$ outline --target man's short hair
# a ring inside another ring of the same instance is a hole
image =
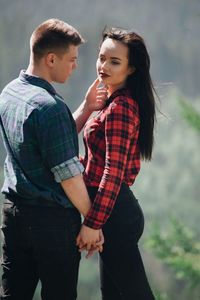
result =
[[[31,36],[30,43],[31,53],[32,51],[35,60],[39,60],[45,55],[51,52],[58,54],[61,54],[67,51],[68,47],[71,45],[79,46],[81,44],[85,42],[77,30],[67,23],[61,20],[57,19],[49,19],[39,25],[33,32]]]

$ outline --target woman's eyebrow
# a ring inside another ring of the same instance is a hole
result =
[[[111,57],[111,59],[115,59],[120,60],[122,59],[118,57]]]

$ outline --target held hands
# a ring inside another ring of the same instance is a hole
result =
[[[105,105],[106,101],[108,98],[107,88],[106,86],[98,87],[100,84],[100,82],[98,78],[91,84],[91,85],[88,89],[88,90],[85,97],[87,107],[91,112],[101,110]]]
[[[76,240],[76,243],[79,248],[80,251],[87,250],[88,252],[86,256],[86,258],[90,257],[91,256],[96,252],[102,252],[103,250],[104,237],[101,228],[100,230],[96,230],[89,227],[83,224],[80,231],[78,236]]]

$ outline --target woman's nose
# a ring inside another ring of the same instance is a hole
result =
[[[101,66],[101,67],[103,70],[107,70],[108,69],[108,65],[106,61],[104,61]]]

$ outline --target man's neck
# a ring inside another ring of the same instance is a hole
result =
[[[39,65],[35,65],[34,63],[30,62],[26,71],[27,74],[29,75],[36,76],[45,80],[49,82],[50,84],[52,81],[48,73],[43,67]]]

